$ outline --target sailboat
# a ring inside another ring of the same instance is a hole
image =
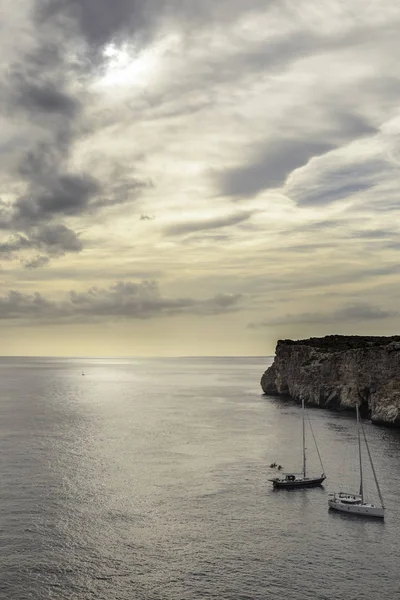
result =
[[[359,409],[357,404],[356,408],[359,458],[360,486],[358,494],[354,494],[342,492],[336,492],[329,494],[328,503],[330,508],[336,510],[351,514],[370,517],[384,518],[384,513],[385,509],[383,500],[367,440],[365,432],[359,416]],[[363,478],[362,449],[361,451],[361,432],[362,432],[373,474],[380,500],[382,506],[376,506],[365,501]]]
[[[314,442],[318,456],[321,465],[322,473],[320,476],[312,476],[308,474],[307,469],[306,444],[305,415],[305,408],[304,399],[302,399],[302,429],[303,437],[302,435],[303,449],[303,469],[301,473],[282,473],[282,475],[269,479],[273,484],[273,488],[282,488],[291,489],[295,488],[316,487],[321,485],[326,478],[322,461],[314,434],[312,428],[310,420],[309,423]]]

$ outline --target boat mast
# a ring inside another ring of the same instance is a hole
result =
[[[364,428],[361,423],[361,427],[367,450],[373,474],[378,492],[381,503],[382,508],[384,509],[384,503],[380,488],[376,474],[369,447],[364,429]]]
[[[302,398],[302,415],[303,435],[303,473],[304,479],[306,476],[306,457],[305,436],[305,415],[304,398]]]
[[[310,428],[314,443],[318,456],[322,470],[322,473],[325,474],[324,468],[322,460],[317,443],[312,426],[310,418],[308,412],[307,413],[307,417],[308,423]]]
[[[361,500],[363,504],[364,502],[363,479],[362,461],[361,446],[360,424],[359,416],[359,412],[358,405],[356,405],[357,425],[358,437],[359,455],[360,477],[360,490]]]

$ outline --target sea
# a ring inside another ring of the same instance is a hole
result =
[[[258,600],[271,599],[300,600],[394,600],[400,597],[400,431],[364,424],[386,507],[385,522],[328,511],[328,494],[334,490],[358,491],[357,439],[353,415],[308,408],[307,432],[311,423],[328,478],[323,487],[316,489],[274,491],[269,480],[276,472],[271,463],[281,464],[284,471],[302,469],[302,411],[296,403],[263,395],[259,382],[272,357],[158,359],[0,358],[0,598],[7,600],[43,599],[94,600]],[[321,471],[311,434],[306,434],[309,472]],[[363,454],[366,490],[372,501],[378,500],[372,476],[368,469],[368,456]]]

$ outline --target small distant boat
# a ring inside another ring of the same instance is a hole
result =
[[[279,476],[269,479],[273,484],[273,488],[284,488],[288,489],[316,487],[321,485],[326,478],[322,461],[314,434],[311,426],[311,422],[309,421],[310,428],[320,463],[321,464],[322,474],[318,476],[312,476],[307,473],[306,446],[305,417],[305,411],[304,398],[302,401],[302,420],[303,442],[303,469],[302,473],[283,473]]]
[[[358,440],[359,458],[360,486],[358,494],[341,492],[335,492],[329,495],[328,502],[329,508],[349,514],[370,517],[384,518],[385,509],[383,499],[379,485],[364,429],[359,417],[359,409],[357,404],[356,408]],[[362,455],[361,444],[361,432],[362,432],[365,443],[375,482],[380,500],[382,506],[376,506],[373,504],[365,502],[364,492]]]

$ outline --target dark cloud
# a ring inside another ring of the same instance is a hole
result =
[[[51,219],[60,215],[67,216],[81,214],[88,208],[90,199],[99,191],[99,183],[87,174],[59,174],[51,183],[49,180],[47,190],[44,185],[42,190],[35,195],[19,199],[14,206],[14,221],[23,225],[30,226],[36,222]]]
[[[332,131],[331,134],[333,138],[336,138],[338,145],[344,142],[366,136],[370,136],[376,134],[378,130],[376,126],[360,115],[342,111],[336,106],[334,110],[332,107],[330,116],[332,121],[331,127]]]
[[[357,322],[382,320],[399,316],[400,312],[384,309],[364,303],[356,303],[346,305],[334,311],[325,313],[315,312],[292,314],[287,314],[281,317],[268,319],[261,322],[248,324],[248,328],[269,327],[279,325],[283,325],[306,324],[310,325],[315,324],[324,324]]]
[[[22,235],[16,234],[13,235],[5,242],[0,243],[0,254],[1,258],[11,258],[13,253],[18,252],[22,250],[28,249],[32,247],[31,241]]]
[[[31,269],[31,270],[45,267],[49,264],[50,260],[51,259],[47,256],[41,255],[38,256],[23,262],[24,267],[27,269]]]
[[[152,188],[154,184],[151,180],[148,180],[136,178],[132,174],[129,176],[111,177],[103,192],[102,196],[97,198],[89,204],[89,208],[93,210],[98,210],[105,207],[109,207],[118,206],[132,201],[136,199],[142,191]]]
[[[383,159],[377,158],[353,164],[348,164],[341,166],[334,163],[325,168],[321,165],[317,172],[312,185],[307,181],[305,185],[299,186],[294,182],[293,186],[288,189],[288,193],[292,199],[296,201],[300,206],[308,206],[329,204],[366,190],[371,189],[389,176],[399,172],[399,168]]]
[[[18,174],[26,184],[26,193],[16,200],[9,227],[29,229],[30,224],[42,218],[58,218],[60,213],[70,214],[68,205],[77,206],[91,192],[94,185],[89,175],[77,174],[69,171],[69,162],[72,148],[79,131],[78,121],[81,104],[74,85],[74,80],[79,74],[77,65],[74,61],[74,41],[58,22],[43,22],[37,24],[35,40],[30,51],[22,55],[19,63],[12,66],[8,93],[9,111],[14,118],[23,118],[31,122],[33,135],[27,140],[25,151],[21,157],[18,168]],[[86,184],[86,180],[91,180],[91,188]]]
[[[360,116],[344,110],[336,111],[329,108],[324,116],[325,119],[318,130],[314,121],[308,119],[307,134],[297,135],[291,139],[271,139],[264,147],[251,157],[242,165],[226,170],[218,175],[218,181],[222,194],[232,197],[244,197],[253,196],[265,189],[281,187],[292,171],[307,164],[310,159],[320,156],[336,148],[347,141],[376,133],[376,127]],[[346,182],[346,189],[337,192],[343,195],[349,192],[350,182]],[[304,112],[308,106],[298,112]],[[297,114],[294,119],[299,119]]]
[[[198,312],[201,314],[206,314],[210,315],[217,314],[225,312],[229,312],[232,310],[237,310],[237,306],[242,297],[240,294],[220,294],[202,302],[199,306]]]
[[[60,166],[64,163],[69,150],[68,147],[71,141],[71,137],[68,131],[61,130],[53,133],[50,129],[51,141],[39,140],[33,147],[29,147],[22,156],[18,169],[18,175],[30,184],[35,192],[37,188],[44,187],[50,181],[51,185],[56,180]]]
[[[30,123],[32,134],[26,140],[25,149],[19,160],[15,174],[25,185],[25,190],[12,205],[0,205],[0,228],[21,234],[30,241],[27,245],[35,246],[40,241],[30,232],[44,222],[60,227],[54,230],[61,236],[60,240],[51,242],[52,247],[61,246],[66,251],[75,251],[83,246],[81,242],[67,242],[61,224],[64,219],[100,209],[108,205],[134,199],[150,183],[137,180],[131,175],[122,179],[116,176],[109,181],[98,181],[90,174],[71,167],[71,156],[75,143],[83,133],[83,91],[85,79],[94,73],[103,59],[102,49],[118,35],[127,35],[138,29],[145,4],[137,0],[116,0],[111,3],[104,0],[36,0],[34,5],[35,27],[30,46],[21,53],[19,61],[11,65],[7,90],[1,95],[5,111],[13,119]],[[15,244],[15,250],[19,250],[20,244]]]
[[[105,317],[146,318],[165,315],[173,315],[186,313],[207,315],[224,313],[234,309],[240,299],[238,295],[217,296],[203,300],[186,297],[182,298],[164,298],[161,294],[157,283],[145,281],[140,283],[126,282],[119,282],[107,289],[92,288],[86,293],[70,292],[70,303],[77,314],[88,314]]]
[[[103,48],[106,44],[132,34],[141,32],[145,27],[150,28],[152,22],[157,14],[152,11],[155,7],[155,3],[151,0],[115,0],[111,3],[107,0],[40,0],[37,5],[36,19],[39,24],[45,22],[68,21],[73,28],[85,41],[91,49],[99,50]],[[163,1],[160,5],[162,10]]]
[[[176,223],[166,228],[165,231],[168,235],[177,235],[186,234],[194,232],[203,231],[228,227],[244,222],[252,216],[253,212],[243,212],[223,217],[219,217],[208,219],[202,219]]]
[[[400,313],[396,311],[385,310],[378,307],[373,306],[363,303],[355,304],[348,305],[337,311],[336,316],[345,320],[377,320],[384,319],[396,316]]]
[[[0,257],[3,259],[11,259],[15,254],[24,253],[25,251],[36,250],[43,251],[53,257],[61,256],[67,253],[71,253],[80,252],[83,247],[82,242],[77,234],[66,226],[61,224],[48,224],[32,228],[27,235],[14,234],[5,242],[0,243]],[[36,264],[37,258],[24,260],[25,265]],[[42,266],[44,258],[49,259],[48,257],[40,257],[40,260],[37,266]]]
[[[74,116],[78,111],[80,106],[79,101],[56,87],[55,82],[42,82],[36,83],[32,82],[22,81],[18,87],[18,96],[16,100],[20,106],[33,113],[37,111],[46,115],[57,114],[64,115],[68,117]]]
[[[0,319],[30,319],[34,317],[39,317],[44,321],[51,321],[62,319],[70,321],[104,319],[143,319],[184,314],[201,315],[217,315],[227,313],[238,309],[241,296],[237,295],[224,294],[204,299],[186,297],[178,298],[167,298],[162,296],[157,283],[149,281],[137,282],[119,282],[108,288],[100,288],[94,287],[85,292],[71,291],[65,300],[58,302],[49,300],[37,293],[32,295],[11,291],[5,296],[0,297]]]
[[[70,252],[80,252],[82,249],[82,242],[77,234],[66,226],[61,224],[42,225],[32,231],[31,238],[32,243],[38,248],[45,249],[49,254],[58,255]]]
[[[298,203],[303,206],[317,205],[322,204],[328,204],[347,198],[354,194],[370,189],[375,184],[366,182],[353,182],[340,183],[341,174],[338,174],[338,177],[335,177],[336,181],[331,181],[324,189],[311,191],[308,193],[302,195],[301,199]],[[295,200],[299,200],[299,198],[294,198]]]
[[[255,0],[250,4],[241,0],[231,0],[228,5],[220,0],[205,0],[198,2],[191,0],[114,0],[111,4],[110,0],[40,0],[37,5],[36,19],[38,23],[48,20],[63,19],[72,22],[90,48],[97,51],[110,42],[133,38],[140,41],[146,41],[156,34],[161,25],[167,23],[172,19],[179,22],[183,30],[193,35],[193,27],[198,32],[205,23],[208,27],[221,22],[227,24],[244,14],[266,9],[270,6],[282,4],[282,0]]]
[[[288,175],[295,169],[305,164],[313,157],[324,153],[334,148],[333,144],[322,142],[315,142],[296,139],[292,140],[272,140],[264,150],[244,165],[227,170],[218,176],[221,193],[227,196],[239,198],[253,196],[265,189],[279,187],[283,185]]]
[[[25,294],[15,291],[11,291],[6,295],[0,298],[0,319],[12,319],[24,317],[35,318],[45,317],[49,313],[54,310],[54,305],[46,300],[41,294],[37,293],[31,295]]]
[[[355,230],[348,234],[352,237],[367,239],[379,239],[377,240],[386,239],[394,239],[400,234],[392,228],[387,229],[377,229]]]

